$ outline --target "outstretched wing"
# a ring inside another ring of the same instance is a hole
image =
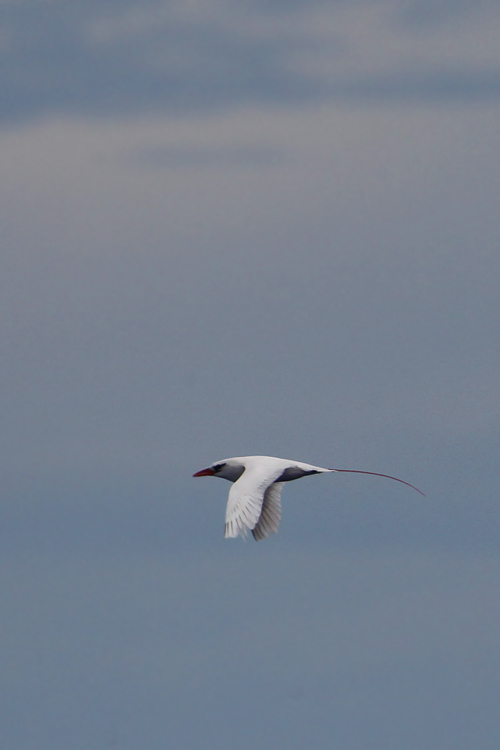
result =
[[[281,490],[281,484],[273,484],[282,472],[281,467],[275,468],[257,466],[251,468],[247,468],[242,475],[231,487],[226,511],[225,528],[225,537],[245,536],[248,531],[256,529],[262,514],[266,513],[262,528],[263,532],[257,530],[257,534],[264,533],[258,538],[263,538],[273,531],[279,522],[280,512],[280,505],[279,498]],[[269,503],[264,501],[270,496]],[[276,513],[276,499],[277,503],[278,513]]]
[[[276,482],[269,486],[264,495],[264,499],[260,516],[256,525],[251,532],[257,542],[277,532],[281,518],[281,494],[284,484],[283,482]]]

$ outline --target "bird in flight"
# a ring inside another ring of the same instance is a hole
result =
[[[214,463],[209,467],[195,473],[194,477],[212,476],[224,478],[233,483],[230,489],[225,518],[225,538],[245,536],[250,529],[257,542],[277,532],[281,517],[281,493],[285,482],[316,474],[340,472],[367,474],[391,479],[402,483],[424,495],[420,490],[405,481],[389,475],[365,471],[345,469],[330,469],[290,460],[266,456],[245,456],[225,459]]]

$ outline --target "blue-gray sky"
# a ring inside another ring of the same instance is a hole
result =
[[[496,2],[404,0],[309,2],[49,2],[11,1],[0,9],[0,81],[1,361],[1,450],[4,480],[0,509],[3,623],[0,636],[1,750],[121,748],[347,750],[497,750],[500,741],[499,554],[498,494],[500,259],[500,13]],[[286,487],[281,532],[263,543],[222,541],[227,482],[191,479],[191,473],[222,457],[254,453],[274,454],[324,465],[392,473],[422,488],[426,499],[395,483],[362,476],[317,476]]]

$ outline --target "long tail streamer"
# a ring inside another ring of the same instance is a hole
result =
[[[334,472],[351,473],[357,473],[377,476],[394,480],[404,484],[415,490],[425,497],[425,494],[416,487],[403,480],[397,478],[392,476],[378,473],[358,470],[338,469],[330,469]]]

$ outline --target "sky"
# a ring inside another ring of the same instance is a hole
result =
[[[500,264],[500,9],[490,0],[300,0],[129,2],[118,0],[9,0],[0,6],[0,116],[1,328],[0,663],[0,750],[154,750],[171,747],[181,750],[471,750],[497,750],[500,742],[500,644],[499,468]],[[310,477],[285,487],[280,533],[262,542],[222,539],[228,483],[191,477],[194,472],[226,456],[269,454],[326,466],[389,473],[419,487],[427,497],[382,478],[343,474]]]

